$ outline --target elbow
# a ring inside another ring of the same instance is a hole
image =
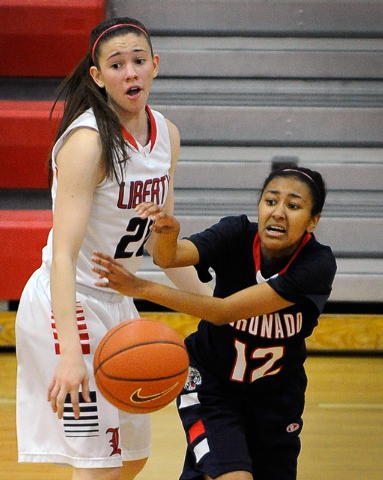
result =
[[[172,264],[172,262],[162,259],[159,259],[155,257],[153,257],[153,260],[154,264],[162,269],[165,269],[174,268],[174,264]]]
[[[180,265],[177,264],[177,260],[175,256],[167,254],[165,255],[154,251],[152,256],[154,264],[163,269],[178,268]]]

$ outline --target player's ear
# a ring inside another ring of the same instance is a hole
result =
[[[312,233],[316,227],[320,219],[321,215],[321,213],[318,213],[312,217],[306,229],[306,230],[308,233]]]
[[[153,78],[156,78],[158,74],[159,70],[159,68],[160,58],[158,54],[154,54],[152,59],[153,63]]]
[[[104,88],[105,85],[103,79],[101,72],[101,71],[98,70],[96,66],[91,66],[90,69],[90,74],[97,86],[101,88]]]

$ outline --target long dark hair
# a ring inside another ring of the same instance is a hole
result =
[[[64,99],[64,112],[54,142],[55,143],[75,119],[91,107],[93,111],[99,131],[106,174],[109,178],[114,175],[119,183],[123,181],[124,165],[129,158],[127,146],[121,130],[120,122],[117,115],[109,106],[105,89],[97,86],[90,74],[90,68],[94,65],[99,69],[99,59],[100,45],[109,39],[115,36],[128,33],[144,36],[148,41],[152,56],[153,51],[149,33],[144,25],[136,19],[125,17],[118,17],[106,21],[96,26],[92,31],[90,36],[89,51],[80,62],[71,74],[60,85],[57,96],[51,111],[51,118],[59,100]],[[51,154],[48,164],[51,170]],[[50,180],[53,175],[50,170]]]

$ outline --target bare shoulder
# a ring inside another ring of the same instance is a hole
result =
[[[180,136],[179,131],[177,126],[169,120],[167,119],[165,119],[168,128],[171,141],[173,144],[173,141],[177,143],[181,142],[180,141]]]
[[[81,127],[72,131],[65,140],[57,156],[57,164],[59,165],[63,158],[68,162],[70,158],[75,159],[81,157],[83,159],[92,159],[98,163],[101,157],[102,149],[99,132],[91,128],[85,127]]]
[[[167,119],[166,120],[166,121],[168,128],[170,140],[171,148],[172,167],[172,171],[173,171],[175,167],[178,160],[179,153],[180,147],[180,136],[179,131],[176,125]]]
[[[64,142],[64,146],[67,145],[77,145],[78,148],[89,147],[94,148],[101,147],[100,135],[98,131],[92,128],[88,127],[80,127],[73,130],[66,138]]]
[[[86,175],[94,179],[94,183],[99,183],[103,179],[105,172],[105,168],[102,155],[102,148],[99,133],[92,128],[82,127],[75,130],[69,135],[57,155],[56,162],[61,176],[66,172],[72,177],[80,178]]]

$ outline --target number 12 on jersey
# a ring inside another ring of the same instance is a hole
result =
[[[249,373],[249,382],[251,383],[262,377],[278,374],[281,369],[281,366],[277,367],[275,365],[276,362],[284,356],[284,349],[281,345],[275,347],[257,348],[252,351],[249,358],[252,359],[264,359],[263,363],[255,369],[251,369]],[[250,367],[248,363],[246,352],[247,344],[236,339],[235,340],[234,344],[236,351],[236,358],[230,380],[238,382],[245,382],[245,379]]]

